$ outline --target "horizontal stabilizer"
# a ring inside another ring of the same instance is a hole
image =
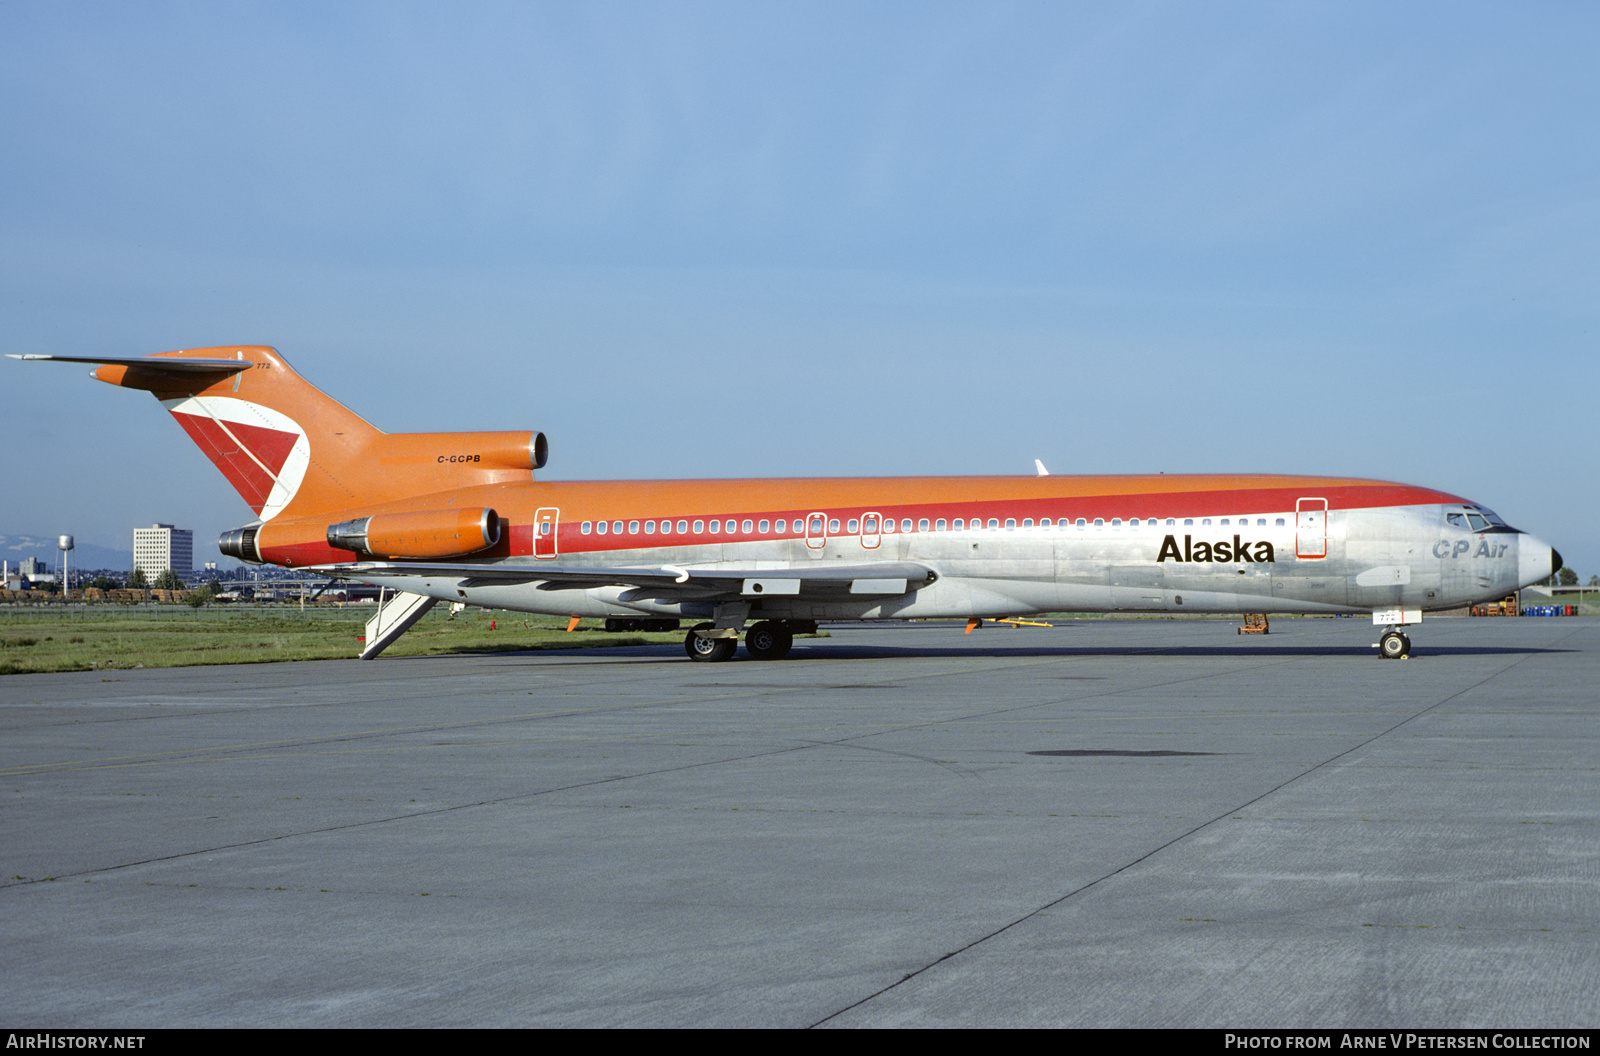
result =
[[[46,361],[111,365],[178,373],[210,373],[231,374],[248,369],[253,365],[249,361],[207,358],[180,358],[168,356],[152,357],[97,357],[63,356],[40,354],[8,354],[9,358],[25,361]]]

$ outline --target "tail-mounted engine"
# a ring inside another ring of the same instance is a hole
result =
[[[265,563],[256,546],[256,542],[259,526],[253,526],[229,531],[222,534],[218,540],[218,549],[224,555],[252,564],[260,564]]]
[[[363,557],[383,559],[436,560],[464,557],[498,545],[502,535],[500,518],[494,509],[485,507],[459,507],[433,510],[382,513],[331,524],[313,519],[277,520],[223,533],[217,542],[221,553],[252,564],[270,563],[291,567],[348,560],[352,552]]]
[[[327,527],[326,540],[331,547],[386,559],[446,559],[466,556],[494,546],[500,539],[500,520],[493,508],[454,508],[450,509],[381,514],[344,521]]]

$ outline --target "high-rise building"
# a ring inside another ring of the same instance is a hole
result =
[[[178,529],[168,524],[156,524],[148,528],[135,529],[133,533],[134,567],[143,571],[149,582],[154,583],[163,571],[170,569],[180,578],[186,579],[192,575],[193,551],[193,531]]]

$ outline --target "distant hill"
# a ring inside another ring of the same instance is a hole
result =
[[[43,561],[50,569],[59,569],[60,560],[56,535],[47,536],[17,533],[0,534],[0,559],[9,561],[13,572],[24,558],[33,557]],[[131,550],[123,551],[79,542],[68,558],[72,569],[104,569],[126,571],[132,567],[133,557]]]

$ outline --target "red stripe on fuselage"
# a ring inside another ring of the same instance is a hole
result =
[[[979,482],[941,478],[852,481],[769,480],[741,482],[710,481],[546,484],[537,486],[537,505],[561,507],[558,550],[564,555],[768,540],[803,539],[805,517],[816,511],[841,521],[840,531],[827,533],[834,538],[855,538],[845,529],[849,519],[870,511],[896,522],[897,533],[900,520],[912,519],[914,535],[922,519],[1015,521],[1048,519],[1131,520],[1239,517],[1284,516],[1291,531],[1297,498],[1326,498],[1330,511],[1464,502],[1438,490],[1384,482],[1325,478],[1237,478],[1232,487],[1181,489],[1182,478],[1167,478],[1161,483],[1180,487],[1162,491],[1120,490],[1129,478],[1054,478],[1015,479],[1015,494],[1004,495],[1006,478],[984,478]],[[531,553],[531,506],[500,500],[499,512],[510,521],[509,551],[516,556]],[[751,498],[800,498],[814,492],[817,504],[759,509],[715,508],[723,501],[730,506]],[[623,521],[624,534],[582,534],[581,522]],[[742,521],[786,521],[785,532],[742,531]],[[694,521],[735,521],[740,530],[693,531]],[[655,534],[625,531],[632,521],[657,523]],[[873,490],[880,490],[902,501],[866,502]],[[918,492],[940,495],[933,501],[903,501]],[[848,506],[835,504],[845,489],[858,501]],[[679,534],[675,522],[685,520],[690,530]],[[659,531],[663,521],[673,524],[670,534]]]

